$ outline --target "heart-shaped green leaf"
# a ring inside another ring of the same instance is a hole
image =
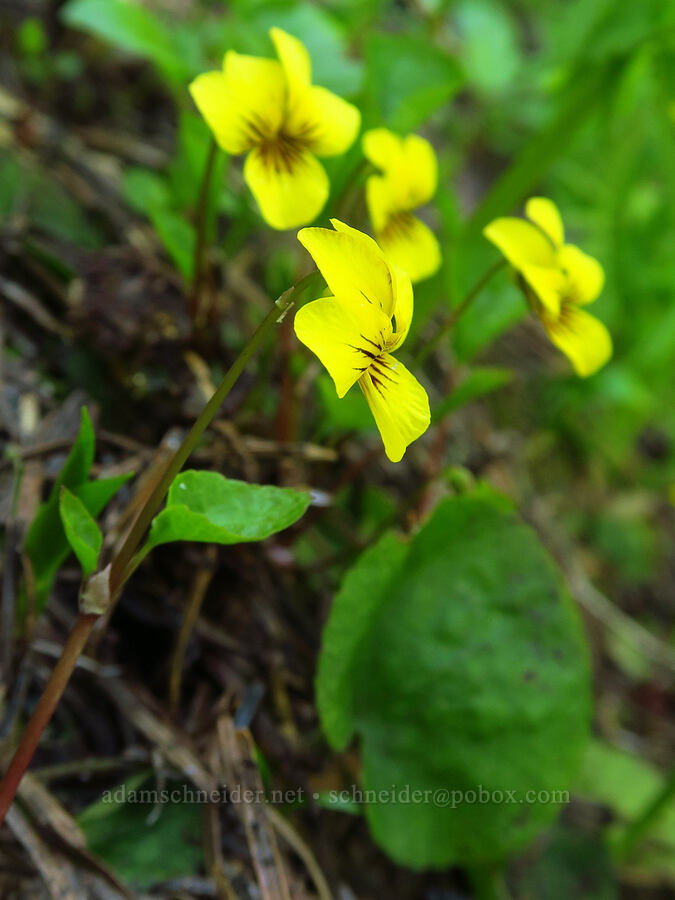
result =
[[[225,544],[259,541],[288,527],[303,515],[310,503],[309,493],[286,488],[257,485],[227,478],[216,472],[188,470],[179,474],[172,484],[168,494],[166,506],[153,521],[144,553],[157,545],[175,541],[192,541]]]
[[[586,740],[590,713],[589,665],[580,622],[555,566],[532,530],[517,517],[508,501],[483,486],[470,493],[442,501],[430,519],[408,544],[389,534],[364,553],[345,578],[325,630],[317,684],[319,710],[324,731],[334,748],[343,749],[354,733],[361,739],[363,787],[378,799],[365,809],[375,839],[397,861],[417,868],[500,860],[527,843],[559,812]]]

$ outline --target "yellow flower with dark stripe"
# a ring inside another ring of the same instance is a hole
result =
[[[333,218],[334,230],[319,228],[304,228],[297,236],[312,256],[333,295],[313,301],[301,308],[295,316],[295,329],[298,339],[317,355],[333,379],[338,396],[342,398],[357,381],[365,396],[379,429],[387,456],[394,462],[400,461],[408,445],[426,431],[430,422],[429,400],[424,389],[410,372],[390,354],[404,343],[411,323],[413,311],[413,292],[409,276],[388,260],[373,239]]]
[[[526,202],[526,215],[528,220],[508,217],[495,219],[482,232],[502,253],[518,274],[518,280],[531,307],[541,320],[552,342],[568,356],[577,374],[584,377],[593,374],[609,360],[612,354],[611,336],[603,323],[582,308],[597,299],[604,285],[604,271],[599,262],[574,245],[565,243],[563,223],[558,209],[550,199],[535,197]]]
[[[433,148],[429,142],[414,133],[402,138],[384,128],[367,131],[363,137],[364,154],[381,172],[366,179],[366,200],[376,239],[389,259],[407,272],[413,283],[433,275],[441,265],[441,253],[437,239],[429,227],[413,214],[414,210],[428,202],[435,192],[437,184],[437,162]]]
[[[357,108],[326,89],[311,84],[311,60],[303,43],[279,28],[272,28],[270,32],[279,60],[260,58],[229,51],[225,54],[223,69],[199,75],[190,85],[190,91],[197,106],[223,150],[234,155],[248,153],[244,167],[244,177],[255,197],[265,220],[275,229],[289,229],[312,221],[321,212],[329,193],[329,180],[323,167],[316,157],[334,156],[344,153],[356,138],[360,125],[360,114]]]

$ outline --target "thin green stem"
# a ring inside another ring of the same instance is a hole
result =
[[[665,780],[661,788],[637,818],[627,826],[618,844],[617,849],[618,856],[622,859],[626,859],[636,845],[646,834],[665,809],[675,798],[675,768]]]
[[[311,290],[318,280],[318,273],[312,273],[279,298],[232,365],[166,467],[162,476],[142,508],[123,544],[111,564],[110,583],[110,596],[115,597],[123,585],[144,558],[145,553],[139,546],[155,514],[159,508],[173,480],[178,474],[244,369],[268,333],[293,303],[297,302]]]
[[[420,366],[438,345],[445,335],[457,322],[495,274],[503,268],[506,263],[504,259],[500,259],[491,266],[468,292],[458,306],[451,311],[430,339],[424,343],[415,356],[415,363]]]
[[[138,549],[141,542],[172,481],[179,472],[248,362],[276,323],[290,307],[318,289],[322,277],[315,271],[285,293],[279,298],[228,371],[217,389],[167,465],[162,476],[141,510],[119,552],[111,564],[109,580],[109,598],[113,599],[147,553],[147,548]],[[13,758],[0,784],[0,826],[13,800],[22,777],[28,767],[42,735],[63,693],[94,626],[101,616],[96,614],[80,613],[65,644],[62,654],[23,734]]]
[[[342,189],[332,205],[335,212],[334,217],[341,220],[349,218],[357,198],[358,191],[362,188],[367,176],[377,171],[370,161],[365,158],[361,158],[355,166],[346,181]]]
[[[201,305],[201,292],[204,275],[204,259],[206,246],[208,215],[209,217],[209,198],[212,180],[218,148],[215,140],[212,136],[209,146],[197,202],[196,215],[197,215],[192,277],[192,286],[189,299],[190,313],[193,320],[197,318]]]

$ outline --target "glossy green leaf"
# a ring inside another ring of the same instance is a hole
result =
[[[532,530],[521,522],[506,499],[484,487],[441,502],[426,525],[405,545],[390,534],[363,554],[343,582],[324,633],[317,685],[318,703],[323,729],[334,748],[344,748],[354,733],[360,738],[364,789],[379,792],[396,785],[409,791],[390,802],[368,803],[365,811],[375,839],[397,862],[416,867],[496,861],[524,846],[561,810],[561,796],[568,789],[587,736],[590,712],[589,665],[579,619],[555,566]],[[506,791],[514,791],[515,801],[505,803]],[[428,792],[424,801],[414,791]]]
[[[96,568],[102,541],[102,534],[95,520],[91,515],[82,501],[62,485],[59,500],[59,510],[62,523],[68,543],[80,562],[84,575],[88,576],[92,574]]]
[[[157,545],[175,541],[192,541],[225,544],[260,541],[288,527],[303,515],[310,503],[310,494],[292,489],[257,485],[229,479],[216,472],[186,470],[175,479],[169,491],[166,506],[153,521],[145,551]]]

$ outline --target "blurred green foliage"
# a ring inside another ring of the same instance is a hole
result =
[[[95,52],[145,60],[154,68],[177,110],[173,158],[162,172],[129,165],[121,179],[127,206],[148,219],[184,281],[192,279],[195,205],[210,137],[187,95],[186,85],[197,72],[220,65],[225,49],[271,56],[267,28],[276,24],[303,39],[313,58],[315,80],[360,105],[365,128],[384,123],[397,130],[420,130],[431,139],[439,155],[440,187],[428,214],[442,241],[444,265],[434,278],[415,287],[416,316],[407,346],[411,351],[496,259],[479,230],[491,217],[519,212],[530,194],[551,196],[563,212],[570,239],[602,261],[608,282],[594,310],[610,328],[616,349],[612,362],[589,381],[578,380],[556,354],[539,355],[512,330],[528,312],[514,284],[503,274],[492,281],[447,338],[446,348],[462,374],[451,393],[435,392],[436,421],[470,403],[488,403],[497,421],[528,436],[532,482],[525,490],[559,497],[560,523],[605,565],[607,588],[631,589],[669,577],[661,510],[675,479],[675,5],[658,0],[577,0],[543,4],[534,0],[421,0],[413,5],[379,0],[329,0],[321,5],[293,0],[241,0],[187,4],[183,19],[119,0],[68,0],[61,9],[61,23],[95,40]],[[584,730],[587,676],[565,597],[548,569],[544,603],[526,611],[509,606],[515,636],[476,673],[461,658],[496,620],[489,590],[483,611],[468,607],[467,620],[458,624],[459,610],[445,607],[445,586],[465,574],[473,549],[456,521],[457,545],[447,557],[427,558],[424,546],[440,526],[433,518],[407,546],[389,534],[350,569],[335,603],[346,629],[329,628],[320,686],[323,721],[332,743],[341,747],[354,728],[363,736],[366,779],[388,776],[411,781],[430,760],[446,780],[504,761],[494,748],[479,760],[472,739],[494,732],[522,755],[522,773],[570,778],[576,751],[559,729]],[[60,183],[19,156],[0,155],[0,215],[26,216],[39,231],[84,248],[101,247],[102,235]],[[425,847],[414,846],[394,807],[368,811],[377,836],[396,857],[414,863],[469,858],[481,849],[510,851],[513,823],[495,809],[486,823],[466,813],[465,834],[439,832],[433,810],[415,810]],[[604,838],[588,843],[565,829],[558,831],[523,884],[535,897],[617,896]],[[591,743],[577,793],[614,811],[621,826],[639,814],[664,781],[654,767],[603,744]],[[255,245],[262,224],[253,204],[236,180],[237,167],[218,157],[207,230],[228,259]],[[374,425],[357,390],[338,402],[328,376],[320,374],[299,417],[302,437],[334,444],[354,430],[368,442]],[[563,643],[575,660],[566,673],[535,659],[532,670],[546,669],[554,707],[565,714],[531,745],[524,724],[536,717],[537,698],[509,680],[532,655],[537,616],[549,617],[549,641]],[[82,61],[64,53],[50,61],[49,37],[37,19],[28,18],[14,38],[27,80],[44,85],[53,73],[77,74]],[[357,493],[345,488],[335,504],[355,519],[358,539],[371,540],[395,514],[391,493],[371,486]],[[301,266],[299,251],[284,242],[261,255],[262,283],[271,294],[282,292]],[[655,824],[656,846],[642,847],[634,863],[639,870],[672,879],[672,814]],[[413,616],[393,580],[411,546],[422,559],[417,587],[429,601],[428,617]],[[321,223],[334,209],[362,155],[357,144],[344,159],[327,162],[334,190]],[[623,673],[637,679],[649,676],[650,662],[616,639],[608,651]],[[56,546],[31,540],[46,587],[68,550],[62,533]],[[448,710],[447,658],[454,660],[450,676],[472,682],[461,716]],[[140,813],[132,810],[134,823],[118,854],[137,874],[134,842],[145,840]],[[513,558],[541,562],[539,545],[511,522],[524,547],[513,547]],[[378,603],[397,604],[397,629],[384,614],[374,637],[368,617]],[[441,622],[456,629],[437,658],[425,652]],[[163,810],[159,841],[178,842],[183,824]],[[316,563],[322,556],[304,535],[294,548],[298,561]],[[355,712],[352,678],[368,686],[368,707]],[[402,752],[393,762],[384,736],[394,720]],[[397,684],[405,679],[431,693],[401,700]],[[614,504],[628,489],[648,495],[650,503]],[[84,502],[88,467],[67,484]],[[321,535],[329,556],[344,549],[340,537]],[[454,467],[447,480],[471,488],[466,470]],[[252,392],[266,413],[274,413],[275,399]],[[40,513],[59,523],[53,494]],[[189,850],[174,871],[191,871],[196,860]],[[352,224],[366,227],[362,203],[355,202]],[[498,551],[515,537],[496,526]],[[296,352],[293,375],[303,376],[307,359]],[[416,627],[427,629],[416,648],[406,640]],[[102,824],[100,851],[116,846]],[[556,770],[557,743],[571,756]],[[453,737],[449,749],[437,731],[439,721]],[[393,645],[404,647],[394,661],[381,655]],[[549,818],[547,809],[535,822],[527,837]],[[445,516],[454,502],[445,500],[436,515]],[[490,558],[495,570],[511,561]],[[520,719],[508,720],[509,702]],[[425,727],[429,741],[417,748]],[[435,721],[424,719],[428,703]]]

